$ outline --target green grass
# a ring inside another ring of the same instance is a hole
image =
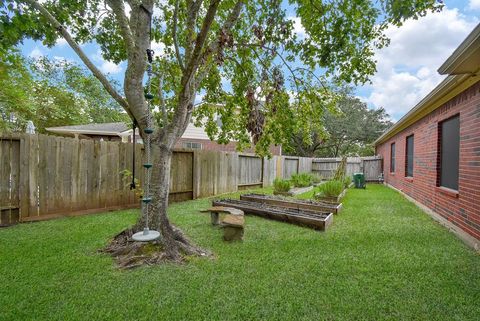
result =
[[[168,265],[142,268],[130,271],[118,271],[109,256],[97,252],[113,235],[134,222],[137,211],[124,211],[21,225],[0,230],[0,320],[477,320],[480,315],[480,257],[396,192],[385,187],[370,184],[366,190],[349,189],[345,199],[343,212],[335,218],[330,230],[325,233],[250,216],[246,218],[245,241],[241,243],[227,244],[222,241],[222,231],[209,225],[209,216],[197,212],[210,204],[206,199],[174,204],[170,209],[172,219],[197,243],[216,253],[216,259],[194,259],[182,266]]]

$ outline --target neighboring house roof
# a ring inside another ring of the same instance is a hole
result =
[[[448,76],[413,108],[397,122],[385,132],[375,141],[375,146],[384,142],[441,106],[480,80],[480,23],[443,64],[437,71],[441,74],[447,74]]]
[[[132,129],[126,124],[122,122],[117,122],[115,123],[96,123],[81,125],[65,126],[45,128],[47,131],[59,134],[68,135],[82,134],[83,135],[90,135],[119,136],[119,137],[132,135]],[[193,139],[210,140],[203,127],[198,127],[194,126],[193,122],[190,122],[181,138]],[[202,105],[206,104],[218,106],[223,106],[223,104],[212,104],[210,103],[202,102],[195,105],[196,108]],[[217,123],[221,126],[221,124],[217,119]]]
[[[46,130],[54,133],[63,134],[74,134],[93,135],[120,136],[124,132],[129,131],[129,126],[122,122],[118,122],[114,123],[97,123],[81,125],[66,126],[54,127],[46,128]]]
[[[63,126],[46,128],[47,131],[54,133],[66,135],[73,135],[77,134],[84,135],[115,136],[128,136],[132,134],[132,129],[127,124],[120,122],[116,123],[96,123],[83,125]],[[210,140],[203,127],[195,127],[193,123],[189,123],[182,137],[182,138],[193,139]]]

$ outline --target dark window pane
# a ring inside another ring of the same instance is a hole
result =
[[[412,135],[406,138],[406,170],[405,175],[411,177],[413,177],[413,170],[414,150],[414,136]]]
[[[392,143],[391,146],[390,164],[390,172],[395,172],[395,143]]]
[[[441,149],[440,180],[440,185],[446,187],[453,189],[458,190],[459,157],[459,117],[457,116],[441,122]]]

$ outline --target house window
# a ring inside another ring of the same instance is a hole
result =
[[[460,141],[459,132],[459,117],[458,115],[443,121],[439,125],[439,164],[440,164],[438,172],[439,176],[439,185],[445,187],[456,190],[458,190],[459,160],[459,145]]]
[[[405,170],[405,176],[408,177],[413,177],[414,156],[414,137],[413,135],[406,137],[406,149]]]
[[[202,149],[202,145],[201,143],[193,142],[184,142],[183,145],[184,148],[187,149]]]
[[[395,143],[393,143],[391,144],[390,157],[390,172],[394,173],[395,171]]]

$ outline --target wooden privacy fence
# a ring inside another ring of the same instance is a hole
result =
[[[70,214],[77,214],[140,206],[134,191],[130,190],[121,173],[125,169],[132,170],[133,145],[128,143],[87,140],[41,135],[20,134],[0,137],[0,225],[43,219]],[[177,150],[173,152],[169,201],[179,201],[211,196],[256,187],[270,186],[275,178],[290,178],[292,174],[303,172],[319,172],[324,174],[332,170],[337,161],[323,162],[317,159],[287,156],[274,156],[270,159],[257,157],[251,154],[197,150]],[[137,143],[135,168],[137,177],[143,182],[143,146]],[[378,177],[379,159],[372,160],[371,165],[364,159],[361,163],[368,177]]]
[[[372,157],[348,157],[347,160],[346,172],[349,177],[354,173],[364,173],[366,181],[378,181],[379,177],[383,170],[383,160],[379,157],[376,156]],[[312,171],[319,174],[324,178],[328,179],[332,178],[342,159],[340,158],[316,158],[312,160]]]

